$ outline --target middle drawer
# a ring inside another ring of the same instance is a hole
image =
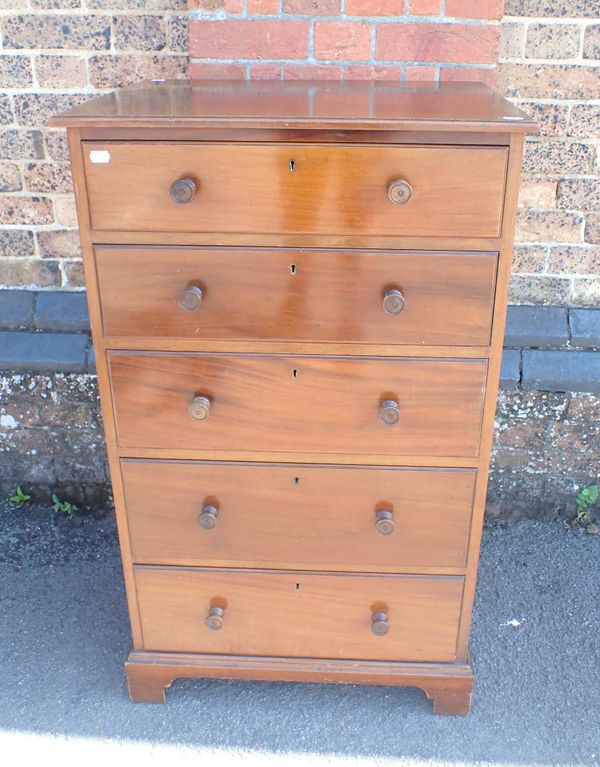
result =
[[[309,465],[123,460],[121,464],[133,558],[135,564],[256,567],[397,572],[407,568],[465,568],[476,471],[472,469],[426,469],[343,467]]]
[[[107,353],[113,392],[118,444],[123,448],[137,448],[190,450],[369,455],[474,457],[478,455],[487,366],[486,360],[288,356],[111,352]]]

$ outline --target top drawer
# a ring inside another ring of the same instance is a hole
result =
[[[98,231],[132,231],[358,235],[448,237],[496,237],[500,235],[506,167],[508,152],[505,148],[464,147],[324,145],[115,142],[84,142],[84,159],[92,228]]]

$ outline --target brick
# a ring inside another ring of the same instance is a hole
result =
[[[590,214],[587,218],[586,222],[584,240],[589,243],[600,244],[600,214]]]
[[[188,17],[183,16],[172,16],[167,18],[167,46],[170,51],[175,52],[187,53],[189,48],[188,29]]]
[[[343,70],[343,76],[344,80],[383,80],[400,81],[402,78],[402,68],[399,66],[385,65],[379,66],[367,64],[347,65]]]
[[[571,303],[580,306],[590,306],[594,307],[600,305],[600,278],[574,278],[571,299]]]
[[[518,105],[535,120],[539,127],[539,135],[543,137],[554,137],[566,135],[570,109],[570,105],[559,103],[548,103],[522,102]]]
[[[542,347],[563,346],[567,344],[569,337],[567,314],[567,309],[562,307],[548,306],[519,306],[511,305],[508,309],[505,336],[505,346],[522,347]]]
[[[281,79],[282,71],[282,64],[270,64],[266,63],[262,64],[258,64],[254,64],[250,66],[250,79],[255,80],[274,80]]]
[[[499,54],[499,59],[520,59],[523,55],[526,25],[520,23],[504,22],[501,28],[501,32]]]
[[[593,24],[586,27],[584,37],[583,54],[583,58],[588,59],[600,59],[600,24]]]
[[[34,255],[35,249],[33,234],[31,231],[23,230],[13,230],[5,229],[0,231],[0,259],[5,258],[25,258]]]
[[[600,211],[600,178],[587,178],[583,179],[565,179],[558,181],[557,202],[559,208]]]
[[[110,24],[107,17],[86,14],[82,16],[59,14],[28,14],[6,17],[3,26],[3,44],[6,49],[80,49],[91,50],[108,49],[110,45]]]
[[[513,274],[510,283],[509,299],[511,303],[518,304],[530,303],[537,304],[558,304],[565,305],[569,303],[571,296],[571,280],[567,278],[532,275],[517,275]]]
[[[46,133],[46,145],[48,157],[56,161],[63,162],[69,162],[69,155],[66,131],[62,129],[49,129]]]
[[[89,95],[81,94],[60,94],[38,93],[27,93],[13,96],[16,120],[23,127],[30,126],[35,127],[47,125],[50,117],[60,112],[89,100]]]
[[[89,318],[86,298],[86,294],[82,292],[64,291],[42,292],[38,295],[33,322],[36,330],[82,332],[89,332]]]
[[[54,200],[54,205],[56,220],[57,223],[62,226],[68,228],[76,228],[78,224],[77,216],[76,212],[75,201],[72,195],[56,197]]]
[[[279,0],[248,0],[248,14],[256,14],[261,15],[277,14],[279,7]]]
[[[14,114],[10,97],[7,95],[0,95],[0,125],[6,125],[10,124],[14,122]]]
[[[343,72],[339,66],[333,66],[305,64],[286,64],[283,69],[283,76],[285,80],[303,80],[307,79],[324,80],[340,80]]]
[[[0,224],[18,225],[39,224],[47,224],[53,222],[53,214],[52,203],[50,199],[44,197],[30,196],[7,196],[0,196]]]
[[[557,246],[549,248],[548,271],[552,273],[595,274],[600,274],[600,247],[595,247],[591,245],[583,245],[579,246]]]
[[[0,329],[5,330],[21,330],[30,328],[32,323],[35,295],[33,291],[21,290],[0,290]]]
[[[72,191],[72,184],[69,164],[65,163],[33,162],[27,164],[24,169],[24,176],[25,188],[33,192],[43,192],[68,193]]]
[[[435,81],[437,78],[437,71],[436,67],[428,66],[411,66],[407,65],[405,68],[405,79],[407,82],[416,81]]]
[[[92,56],[88,61],[90,81],[94,87],[101,89],[110,88],[117,88],[136,83],[148,79],[182,79],[187,76],[188,68],[188,60],[186,56],[171,54],[167,56],[154,54],[105,54]]]
[[[0,162],[0,193],[20,191],[22,187],[19,168],[15,163]]]
[[[125,50],[158,51],[163,50],[166,46],[166,25],[164,20],[161,16],[153,15],[129,15],[115,17],[113,21],[113,44],[116,49]]]
[[[31,6],[35,9],[51,10],[66,9],[75,9],[81,7],[81,0],[31,0]]]
[[[409,14],[417,16],[437,16],[441,11],[441,4],[440,0],[409,0]]]
[[[448,17],[499,20],[503,17],[504,0],[446,0],[445,9],[445,15]]]
[[[543,391],[566,391],[600,393],[600,353],[587,351],[578,351],[524,350],[522,354],[522,384],[524,389],[533,389]]]
[[[29,286],[36,287],[52,287],[60,285],[61,279],[60,271],[56,262],[27,258],[19,258],[13,259],[5,258],[0,260],[0,286],[19,287]]]
[[[80,288],[85,287],[85,276],[82,260],[73,260],[71,261],[64,261],[62,264],[64,275],[64,279],[63,286],[70,288]]]
[[[523,172],[527,174],[537,173],[547,175],[584,174],[590,171],[593,163],[594,153],[591,146],[583,143],[566,141],[527,141],[523,165]]]
[[[556,17],[560,18],[569,17],[587,17],[596,18],[598,13],[597,0],[505,0],[505,7],[504,12],[506,16],[541,17]]]
[[[244,65],[231,63],[215,63],[191,62],[189,70],[191,78],[202,79],[245,79],[246,70]]]
[[[40,55],[35,58],[35,69],[38,82],[42,87],[55,88],[69,88],[84,87],[87,83],[87,76],[85,64],[85,60],[82,56],[74,55],[65,56],[61,55]]]
[[[600,309],[578,309],[574,308],[569,310],[569,323],[571,335],[571,345],[584,348],[600,348]]]
[[[81,252],[79,234],[77,230],[52,230],[48,231],[42,231],[37,233],[37,238],[39,253],[42,258],[62,259],[73,258],[81,258]]]
[[[86,352],[88,338],[86,334],[68,334],[16,332],[0,332],[0,369],[6,370],[36,372],[45,371],[76,372],[83,372],[86,362]]]
[[[197,8],[199,11],[209,13],[216,13],[220,12],[236,14],[243,12],[243,0],[189,0],[188,5],[189,8]]]
[[[525,49],[525,58],[548,59],[563,59],[572,58],[578,55],[580,45],[581,29],[579,25],[548,23],[539,23],[529,25]]]
[[[502,356],[500,375],[500,387],[505,390],[516,389],[520,381],[520,352],[517,350],[504,349]]]
[[[495,63],[499,37],[499,27],[486,25],[441,24],[425,23],[411,24],[402,24],[380,25],[377,30],[376,58],[381,61],[392,60],[407,61],[472,63],[476,64]]]
[[[547,248],[543,246],[531,245],[516,245],[514,249],[512,267],[513,273],[517,273],[524,272],[528,273],[543,272],[545,271],[547,256]]]
[[[86,0],[86,6],[91,9],[106,9],[112,12],[119,10],[140,9],[145,11],[162,10],[174,11],[187,9],[187,0]]]
[[[254,59],[305,59],[308,54],[308,23],[304,21],[274,20],[269,19],[253,20],[232,19],[228,20],[190,20],[190,52],[192,56],[219,59],[241,58]]]
[[[520,207],[538,208],[547,209],[556,207],[557,181],[542,179],[531,179],[523,178],[520,186],[518,203]]]
[[[500,91],[512,98],[575,99],[592,99],[597,97],[600,68],[596,67],[565,64],[524,64],[500,63],[498,67],[498,79]]]
[[[394,16],[399,16],[404,15],[405,7],[405,0],[346,0],[346,16],[372,17],[375,16],[379,17]],[[439,4],[439,0],[433,1]]]
[[[31,86],[33,81],[32,74],[31,60],[29,56],[17,55],[2,55],[0,58],[0,82],[4,89],[26,87]]]
[[[485,68],[479,67],[446,67],[442,66],[440,70],[440,81],[461,82],[482,82],[492,88],[496,87],[496,71],[495,67],[489,67]]]
[[[316,22],[314,26],[314,57],[319,60],[342,60],[346,61],[367,60],[371,59],[371,44],[373,31],[370,24],[362,22]]]
[[[292,15],[315,16],[335,16],[340,13],[341,5],[340,0],[283,0],[282,5],[283,13]]]
[[[42,133],[38,130],[12,130],[0,131],[0,158],[5,159],[41,159],[45,156]]]
[[[568,135],[575,137],[600,137],[600,106],[592,104],[576,104],[572,106],[568,127]]]
[[[517,227],[515,238],[517,242],[544,242],[551,241],[572,243],[579,242],[582,218],[579,214],[562,211],[544,211],[520,210],[517,215]]]

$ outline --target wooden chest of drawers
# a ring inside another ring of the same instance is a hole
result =
[[[133,637],[126,668],[132,700],[163,701],[165,688],[179,676],[412,685],[424,689],[438,713],[467,713],[472,685],[468,643],[499,371],[523,135],[534,127],[523,114],[482,86],[470,84],[244,83],[147,83],[97,99],[53,120],[68,127],[93,334]]]

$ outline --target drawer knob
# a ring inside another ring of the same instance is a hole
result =
[[[209,398],[203,395],[197,395],[193,400],[188,409],[189,416],[193,420],[200,422],[206,421],[209,416],[211,403]]]
[[[412,194],[412,187],[406,180],[398,179],[391,183],[388,189],[388,196],[391,202],[398,205],[407,203],[410,199]]]
[[[207,616],[205,619],[205,623],[208,628],[214,631],[221,630],[224,624],[224,608],[214,606],[211,607]]]
[[[386,313],[393,315],[397,315],[401,313],[405,306],[405,300],[402,292],[398,289],[389,289],[384,293],[383,300],[383,308]]]
[[[213,505],[205,505],[198,517],[198,523],[201,528],[208,530],[213,529],[216,525],[218,513],[218,508]]]
[[[387,510],[381,510],[376,513],[376,518],[375,527],[378,534],[385,535],[391,535],[394,531],[393,511]]]
[[[203,291],[198,285],[189,285],[180,292],[178,299],[178,303],[181,309],[188,312],[191,312],[197,309],[201,304],[203,296]]]
[[[185,204],[190,202],[194,196],[197,190],[197,184],[192,178],[187,177],[178,179],[171,184],[170,191],[170,196],[173,202],[180,204]]]
[[[400,414],[399,403],[394,400],[384,400],[380,406],[380,420],[386,425],[395,425],[399,420]]]
[[[387,634],[389,630],[388,616],[386,612],[374,612],[371,618],[372,622],[371,627],[372,633],[377,636],[383,636]]]

